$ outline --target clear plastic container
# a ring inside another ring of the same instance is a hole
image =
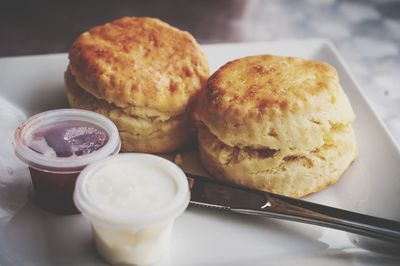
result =
[[[101,256],[107,261],[113,264],[134,265],[151,265],[161,260],[169,251],[171,231],[176,217],[182,213],[188,206],[190,195],[187,179],[184,173],[179,167],[167,160],[153,155],[136,153],[127,153],[109,157],[99,162],[90,165],[82,171],[77,180],[74,196],[76,206],[92,225],[96,247]]]
[[[37,114],[31,117],[16,129],[13,145],[17,156],[29,166],[33,185],[35,202],[41,207],[49,211],[59,214],[70,214],[78,212],[74,205],[72,196],[77,176],[86,165],[119,152],[121,144],[118,131],[116,127],[111,120],[97,113],[78,109],[58,109]]]

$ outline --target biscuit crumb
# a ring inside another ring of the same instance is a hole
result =
[[[183,159],[180,153],[179,153],[175,156],[174,161],[176,164],[181,166],[183,163]]]

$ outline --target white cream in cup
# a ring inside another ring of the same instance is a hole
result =
[[[96,248],[104,259],[113,264],[150,265],[157,262],[169,252],[171,230],[175,219],[188,207],[190,195],[187,179],[182,170],[170,161],[154,155],[135,153],[126,153],[109,157],[90,165],[83,170],[77,179],[74,195],[75,204],[81,212],[92,224]]]

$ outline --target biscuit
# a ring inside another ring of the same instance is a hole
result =
[[[247,57],[232,61],[224,65],[209,78],[205,90],[201,93],[195,114],[197,120],[200,157],[206,169],[218,179],[254,188],[294,197],[301,197],[320,190],[336,182],[358,154],[351,123],[355,116],[349,101],[341,88],[336,71],[332,66],[322,62],[297,58],[266,55]]]
[[[122,150],[127,151],[132,151],[158,153],[170,152],[182,146],[191,136],[192,132],[189,117],[193,105],[209,74],[208,64],[203,53],[194,38],[188,33],[173,27],[155,18],[141,17],[125,17],[103,25],[95,27],[79,36],[72,45],[69,54],[69,66],[65,75],[68,98],[72,107],[88,109],[102,113],[112,119],[119,129],[122,140]]]
[[[350,123],[355,116],[350,104],[339,83],[337,74],[334,68],[327,64],[318,61],[287,57],[263,55],[244,58],[227,63],[211,76],[207,83],[205,92],[200,96],[197,113],[198,120],[204,123],[218,139],[230,146],[276,149],[287,152],[299,152],[303,150],[312,150],[323,145],[323,138],[335,124]]]
[[[318,148],[314,150],[295,155],[285,155],[274,150],[231,147],[218,140],[206,127],[202,126],[199,130],[199,147],[200,157],[207,170],[217,178],[223,181],[275,193],[298,198],[314,192],[320,191],[328,186],[337,182],[340,177],[357,155],[357,148],[354,139],[353,131],[351,125],[335,128],[330,135],[330,141]]]
[[[194,133],[194,126],[190,112],[186,112],[180,115],[172,117],[166,120],[157,116],[147,117],[141,112],[136,113],[131,109],[125,109],[117,107],[113,104],[96,98],[92,95],[84,90],[77,84],[73,75],[67,70],[65,74],[66,92],[69,103],[72,108],[79,108],[94,111],[110,118],[116,125],[120,133],[122,151],[136,151],[154,153],[166,153],[184,145]]]

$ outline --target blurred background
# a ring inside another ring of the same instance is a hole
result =
[[[320,37],[329,39],[335,44],[347,63],[373,107],[384,121],[399,144],[400,138],[400,1],[392,0],[347,1],[343,0],[227,0],[192,1],[184,0],[145,1],[129,0],[79,0],[61,1],[39,0],[32,1],[2,0],[0,11],[0,57],[67,52],[71,43],[79,34],[96,25],[124,16],[150,16],[157,17],[179,28],[189,31],[201,44],[231,42],[266,41],[270,40]]]

